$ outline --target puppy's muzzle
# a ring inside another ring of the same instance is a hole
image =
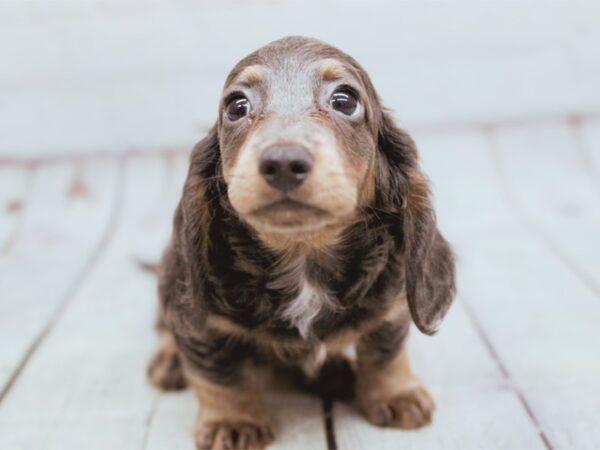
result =
[[[273,146],[264,150],[259,162],[259,171],[268,184],[274,188],[285,193],[293,190],[299,187],[308,176],[313,167],[313,157],[306,149],[300,146]]]

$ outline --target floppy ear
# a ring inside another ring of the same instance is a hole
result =
[[[216,124],[204,139],[195,146],[190,158],[190,165],[184,186],[182,198],[175,213],[173,243],[174,251],[180,256],[182,264],[179,269],[184,275],[184,280],[180,281],[179,289],[186,290],[178,295],[174,319],[182,326],[178,327],[182,333],[190,333],[203,323],[206,315],[204,304],[205,283],[207,279],[208,237],[208,230],[223,191],[221,175],[219,140]]]
[[[402,257],[405,269],[406,294],[412,318],[419,330],[426,334],[434,334],[452,302],[455,294],[455,280],[454,257],[448,244],[437,228],[435,216],[431,203],[427,180],[419,170],[417,151],[412,139],[395,125],[388,114],[384,112],[378,138],[379,146],[377,182],[380,207],[390,214],[400,217]]]

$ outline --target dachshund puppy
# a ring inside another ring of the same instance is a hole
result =
[[[149,366],[149,379],[163,389],[178,389],[190,384],[200,401],[195,440],[198,448],[264,448],[273,438],[268,416],[253,381],[259,366],[296,367],[313,379],[348,346],[355,347],[356,402],[368,420],[377,425],[409,429],[429,424],[435,403],[410,367],[404,343],[412,320],[422,333],[433,334],[455,295],[453,252],[437,228],[426,179],[419,169],[417,151],[411,138],[396,126],[380,102],[367,74],[355,60],[337,49],[314,39],[290,36],[267,45],[240,61],[226,79],[216,124],[193,151],[182,198],[175,212],[173,234],[160,267],[159,347]]]

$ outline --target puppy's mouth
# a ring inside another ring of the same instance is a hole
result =
[[[315,230],[328,223],[332,215],[324,210],[306,203],[288,198],[284,198],[258,208],[253,211],[250,215],[253,222],[257,222],[267,228],[283,232],[288,231]]]
[[[262,215],[291,215],[314,214],[320,215],[321,214],[325,215],[327,214],[324,210],[290,198],[285,198],[259,208],[252,213]]]

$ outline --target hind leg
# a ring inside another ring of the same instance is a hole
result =
[[[159,318],[157,329],[159,337],[159,341],[158,346],[148,365],[147,372],[149,381],[155,386],[164,390],[180,390],[187,387],[187,383],[182,365],[182,361],[176,346],[174,336],[166,327]]]

